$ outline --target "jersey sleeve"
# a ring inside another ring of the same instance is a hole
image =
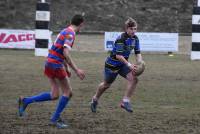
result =
[[[72,33],[68,33],[63,36],[65,36],[64,43],[63,47],[65,47],[71,50],[71,49],[73,45],[74,39],[74,35]]]
[[[135,54],[140,54],[140,45],[138,37],[136,37],[136,41],[134,50],[135,52]]]

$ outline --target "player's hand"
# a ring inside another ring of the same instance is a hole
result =
[[[133,64],[130,64],[132,65],[128,67],[132,70],[132,71],[135,75],[137,69],[137,65]]]
[[[76,73],[78,77],[82,80],[85,78],[85,74],[83,70],[79,69],[77,69]]]

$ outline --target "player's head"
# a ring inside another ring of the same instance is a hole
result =
[[[125,23],[125,30],[128,35],[133,36],[137,30],[137,22],[132,18],[128,18]]]
[[[77,27],[77,31],[79,31],[83,24],[84,20],[83,16],[78,14],[76,15],[74,15],[71,20],[71,25],[73,25]]]

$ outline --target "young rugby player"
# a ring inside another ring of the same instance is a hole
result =
[[[54,43],[49,51],[48,57],[47,58],[45,64],[44,74],[48,77],[51,87],[51,91],[49,92],[44,92],[40,94],[34,96],[28,97],[20,97],[19,100],[19,116],[23,116],[27,106],[35,102],[49,101],[54,100],[59,98],[59,88],[63,89],[62,90],[62,95],[59,100],[57,107],[50,120],[52,124],[59,128],[64,128],[68,126],[68,125],[63,122],[60,117],[61,114],[64,109],[72,96],[72,89],[69,81],[70,73],[68,69],[68,66],[70,66],[81,80],[83,80],[85,76],[84,71],[78,68],[74,62],[73,61],[70,55],[70,50],[72,47],[74,43],[76,31],[77,33],[83,25],[84,20],[82,15],[75,15],[72,19],[70,25],[59,33]]]
[[[110,56],[108,56],[105,62],[104,75],[104,82],[100,83],[97,89],[96,93],[92,98],[91,106],[91,110],[92,112],[96,112],[98,102],[101,96],[111,85],[119,74],[127,80],[127,85],[126,90],[124,94],[124,96],[121,102],[121,107],[125,109],[126,111],[131,112],[133,111],[130,103],[130,99],[136,87],[137,81],[137,74],[136,69],[137,71],[137,65],[130,63],[128,60],[132,50],[134,50],[136,59],[136,62],[142,62],[142,56],[140,52],[140,47],[139,40],[135,33],[137,30],[137,24],[135,20],[131,18],[129,18],[125,23],[125,32],[120,35],[116,40],[115,42],[112,50]]]

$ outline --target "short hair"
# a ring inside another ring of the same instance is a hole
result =
[[[74,15],[71,20],[71,24],[77,26],[79,26],[84,20],[83,16],[78,14],[76,15]]]
[[[129,17],[125,22],[125,28],[132,27],[137,27],[137,23],[133,18]]]

